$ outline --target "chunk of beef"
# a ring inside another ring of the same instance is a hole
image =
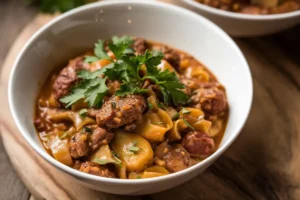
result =
[[[81,166],[82,162],[79,160],[75,160],[73,167],[74,169],[79,170]]]
[[[137,38],[134,40],[133,47],[134,51],[138,54],[144,54],[146,50],[147,50],[149,46],[145,39],[141,38]]]
[[[88,134],[87,132],[81,133],[82,132],[78,132],[74,135],[73,135],[70,141],[69,148],[70,153],[72,157],[76,159],[80,157],[85,156],[88,154],[89,150]]]
[[[191,131],[185,135],[182,141],[182,144],[185,149],[193,156],[196,157],[205,158],[210,155],[214,152],[216,148],[215,145],[214,140],[204,133],[196,131]]]
[[[130,122],[132,123],[127,123],[129,124],[125,125],[124,130],[130,132],[135,132],[135,131],[137,127],[137,126],[136,122]]]
[[[171,172],[177,172],[185,169],[189,167],[190,160],[190,156],[188,152],[183,148],[174,148],[165,155],[167,156],[164,156],[164,160],[166,163],[166,168]]]
[[[100,127],[105,127],[110,129],[113,128],[117,128],[132,122],[140,118],[142,114],[146,107],[146,103],[144,97],[140,95],[128,95],[125,97],[114,96],[108,99],[102,106],[96,116],[96,118],[97,122]]]
[[[159,45],[152,47],[157,50],[162,52],[164,54],[164,58],[167,62],[173,66],[176,71],[179,71],[180,63],[180,57],[178,53],[173,49],[163,45]]]
[[[61,70],[59,74],[56,78],[52,87],[53,88],[53,92],[55,99],[59,100],[62,97],[68,94],[69,92],[70,87],[78,80],[76,72],[78,71],[76,70],[87,69],[89,68],[89,64],[85,63],[84,62],[84,57],[78,57],[74,59],[68,62],[70,63],[66,66],[66,67]]]
[[[80,169],[78,169],[82,172],[94,175],[105,177],[112,178],[116,178],[116,177],[115,173],[108,168],[92,162],[87,161],[83,163],[82,162]]]
[[[104,129],[100,128],[96,128],[93,132],[94,133],[90,134],[89,139],[90,140],[89,145],[90,146],[92,150],[96,150],[97,148],[101,146],[106,145],[111,141],[114,135],[113,133],[109,132]]]
[[[191,99],[194,104],[200,104],[202,110],[207,114],[212,115],[216,115],[220,114],[225,111],[226,111],[227,107],[227,101],[226,97],[225,92],[217,87],[213,87],[211,84],[212,87],[203,87],[199,89],[194,91],[193,94],[194,94]]]
[[[171,146],[166,142],[164,142],[155,147],[154,153],[155,157],[160,158],[158,159],[163,159],[166,154],[171,150]]]

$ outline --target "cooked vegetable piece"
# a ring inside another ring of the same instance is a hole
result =
[[[70,166],[72,166],[73,162],[72,158],[70,154],[68,146],[69,144],[68,140],[62,140],[56,137],[51,143],[50,149],[51,149],[52,154],[55,159],[64,164]]]
[[[125,131],[117,131],[113,140],[111,144],[113,150],[118,154],[120,158],[126,165],[126,169],[128,172],[139,171],[143,170],[145,167],[151,165],[153,158],[153,151],[151,146],[149,142],[140,136],[136,134],[124,132]],[[132,143],[135,142],[135,146],[139,148],[140,149],[139,151],[135,153],[131,152],[128,148],[132,147]]]
[[[151,166],[153,167],[148,167],[148,168],[144,170],[144,172],[142,176],[142,178],[151,178],[155,177],[162,176],[169,174],[169,173],[165,168],[158,166]]]
[[[168,114],[164,110],[160,109],[156,110],[158,111],[150,110],[145,114],[143,116],[141,121],[139,121],[136,132],[149,141],[154,142],[161,142],[165,139],[165,135],[167,131],[171,129],[173,125],[172,121]]]

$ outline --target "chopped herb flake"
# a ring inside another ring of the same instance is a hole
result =
[[[179,118],[180,114],[181,113],[176,113],[172,118],[173,121],[177,120]]]
[[[85,132],[93,133],[93,130],[88,127],[83,127],[82,131],[83,129],[83,132]]]
[[[86,114],[88,110],[86,109],[81,109],[79,112],[80,117],[86,117]]]
[[[187,114],[191,113],[191,111],[184,108],[181,110],[183,114]]]
[[[153,104],[149,102],[148,103],[149,110],[150,108],[152,111],[153,107]]]
[[[190,128],[193,130],[195,130],[193,126],[190,125],[192,124],[190,124],[185,120],[187,119],[182,118],[183,122]]]

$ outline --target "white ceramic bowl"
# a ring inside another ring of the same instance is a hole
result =
[[[214,24],[202,17],[180,7],[154,1],[131,1],[119,0],[115,1],[100,2],[88,5],[75,9],[56,18],[34,34],[20,53],[15,62],[9,82],[9,102],[11,111],[17,126],[24,137],[36,152],[51,164],[61,170],[88,187],[105,192],[119,194],[144,194],[158,192],[178,185],[192,178],[204,170],[216,160],[230,145],[238,135],[246,120],[251,106],[252,98],[252,78],[246,60],[237,46],[230,37]],[[56,67],[65,64],[67,60],[92,47],[95,41],[100,38],[107,39],[114,35],[124,35],[124,34],[143,37],[151,40],[163,42],[188,52],[207,65],[226,87],[230,108],[230,113],[228,125],[224,138],[218,150],[204,161],[198,164],[180,172],[157,178],[138,180],[130,180],[114,179],[95,176],[83,173],[66,166],[57,161],[48,154],[41,145],[33,125],[34,107],[38,92],[49,73]]]
[[[218,9],[196,2],[193,0],[173,0],[173,2],[189,9],[203,16],[204,16],[218,25],[229,34],[232,36],[248,37],[255,36],[260,36],[275,33],[286,29],[294,26],[300,23],[300,10],[298,11],[280,14],[266,15],[255,15],[235,13]]]

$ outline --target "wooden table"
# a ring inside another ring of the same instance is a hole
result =
[[[8,108],[1,109],[0,125],[3,141],[17,172],[25,183],[29,190],[28,192],[15,174],[0,143],[0,199],[28,199],[32,192],[35,197],[47,199],[79,199],[85,197],[91,199],[128,199],[161,200],[170,198],[177,199],[262,199],[270,200],[289,199],[300,199],[300,114],[300,26],[281,33],[265,37],[246,39],[234,39],[245,55],[251,68],[254,84],[254,97],[253,106],[248,120],[241,134],[231,147],[205,172],[183,185],[167,191],[156,194],[138,197],[123,197],[96,192],[75,184],[71,185],[69,179],[63,177],[58,183],[55,178],[56,171],[44,161],[36,156],[23,140],[7,122],[4,113]],[[36,9],[26,7],[17,0],[0,1],[0,35],[0,66],[13,41],[27,23],[33,19],[36,14]],[[16,155],[24,151],[24,159],[29,162],[38,163],[38,166],[28,167],[26,162],[16,159]],[[2,76],[0,84],[1,90],[5,89],[5,80]],[[7,71],[3,70],[1,76]],[[36,175],[37,170],[41,175]]]

